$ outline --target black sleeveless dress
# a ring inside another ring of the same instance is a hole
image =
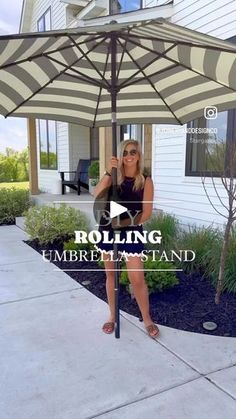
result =
[[[124,205],[129,211],[133,218],[138,213],[142,212],[142,206],[144,187],[142,189],[135,191],[133,189],[135,178],[127,177],[126,176],[119,188],[118,192],[119,198],[119,204]],[[131,243],[117,243],[118,253],[122,253],[126,255],[140,256],[144,249],[144,245],[139,238],[136,238],[137,243],[133,243],[134,236],[131,232]],[[127,237],[126,235],[127,231],[139,231],[141,234],[143,231],[143,227],[141,223],[140,225],[128,226],[119,229],[120,233],[120,242]],[[102,216],[99,226],[98,231],[102,233],[104,231],[108,231],[109,242],[114,236],[114,232],[111,223],[107,225]],[[99,251],[109,254],[109,253],[113,252],[113,243],[104,243],[102,239],[95,247]],[[129,217],[127,212],[120,215],[121,220]],[[107,209],[109,212],[109,204]]]

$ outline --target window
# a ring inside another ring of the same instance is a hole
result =
[[[208,119],[204,117],[199,118],[187,124],[188,131],[187,136],[186,159],[186,168],[185,172],[186,176],[202,176],[200,175],[219,177],[224,173],[228,176],[229,175],[230,159],[232,144],[236,142],[236,109],[226,111],[218,112],[216,119],[212,113],[211,114],[212,118]],[[232,42],[236,42],[236,37],[233,37],[227,40]],[[190,129],[197,129],[203,131],[197,133]],[[203,133],[204,129],[208,129],[208,133]]]
[[[132,11],[134,11],[142,8],[142,0],[110,0],[110,13],[111,15],[116,14]]]
[[[131,139],[135,139],[138,140],[141,146],[142,151],[143,149],[143,125],[141,124],[131,124],[129,125],[123,125],[121,126],[120,135],[120,141]]]
[[[56,133],[56,123],[53,121],[42,120],[38,120],[39,139],[40,151],[40,169],[57,169],[57,154]]]
[[[49,30],[51,29],[51,9],[49,8],[40,18],[37,23],[37,28],[38,32]]]
[[[142,124],[132,124],[128,125],[123,125],[122,128],[123,137],[122,140],[132,139],[136,139],[141,142],[142,138]]]
[[[236,139],[232,135],[236,128],[235,123],[235,115],[236,109],[227,111],[219,112],[216,119],[206,119],[202,117],[188,124],[188,128],[207,129],[212,130],[207,133],[194,133],[188,132],[187,137],[186,173],[187,176],[201,176],[201,174],[212,176],[220,176],[225,171],[227,171],[228,163],[228,159],[231,142]]]

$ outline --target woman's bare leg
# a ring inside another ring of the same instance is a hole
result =
[[[107,321],[108,322],[115,322],[115,295],[114,291],[115,283],[115,273],[113,269],[114,269],[115,265],[114,266],[114,261],[110,261],[110,255],[108,254],[104,254],[104,256],[103,256],[106,274],[106,290],[108,303],[110,311],[110,315]],[[109,332],[111,328],[107,326],[105,331]]]
[[[153,322],[150,316],[149,309],[149,299],[148,288],[144,278],[143,263],[139,256],[129,256],[128,261],[126,261],[127,271],[129,279],[132,285],[133,291],[135,297],[141,312],[144,323],[146,327],[154,323]],[[153,332],[152,335],[154,336],[156,333]]]

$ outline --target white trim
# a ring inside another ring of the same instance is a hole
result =
[[[88,4],[79,14],[79,18],[82,19],[88,19],[95,18],[101,14],[108,10],[108,1],[106,0],[93,0],[88,3]]]
[[[33,5],[33,0],[24,0],[22,6],[21,16],[20,20],[19,31],[21,33],[30,32],[31,28],[32,17]]]
[[[60,3],[65,3],[70,5],[74,5],[82,7],[86,7],[88,4],[90,0],[59,0]]]

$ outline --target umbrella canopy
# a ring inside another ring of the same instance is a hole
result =
[[[202,115],[205,106],[216,105],[220,111],[236,107],[236,45],[176,25],[161,19],[122,24],[114,23],[100,26],[4,36],[0,36],[0,113],[4,116],[27,117],[65,121],[84,125],[90,127],[111,125],[111,94],[116,94],[117,124],[142,123],[183,124]],[[115,77],[111,78],[114,46],[116,59]]]

